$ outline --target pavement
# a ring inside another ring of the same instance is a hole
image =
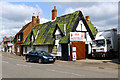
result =
[[[0,52],[1,53],[2,53],[2,56],[5,57],[16,59],[21,60],[25,60],[25,57],[23,56],[19,56],[12,53],[7,52]]]
[[[118,64],[118,59],[107,60],[99,59],[82,59],[80,60],[72,61],[68,61],[56,60],[55,64],[59,65],[63,65],[66,66],[79,68],[80,67],[88,68],[95,69],[100,69],[103,70],[101,69],[106,70],[112,70],[110,69],[116,70],[114,69],[118,70],[119,69],[118,66],[117,62]],[[14,54],[3,52],[2,53],[3,58],[4,57],[13,58],[11,59],[25,60],[25,57],[23,56],[19,56]]]

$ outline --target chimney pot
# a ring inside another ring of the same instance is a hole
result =
[[[35,13],[33,13],[33,16],[35,16]]]
[[[39,18],[39,16],[36,17]]]
[[[56,6],[54,6],[54,9],[56,9]]]
[[[86,21],[88,21],[90,19],[89,16],[86,16]]]

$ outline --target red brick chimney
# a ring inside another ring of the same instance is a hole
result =
[[[32,19],[32,23],[34,27],[36,21],[35,20],[35,13],[33,13]]]
[[[39,23],[40,19],[39,21],[39,17],[38,15],[36,19],[36,24],[39,25],[40,21]]]
[[[86,21],[90,20],[89,16],[86,16]]]
[[[3,41],[4,41],[8,38],[6,37],[7,36],[3,37]]]
[[[57,10],[55,5],[54,8],[52,11],[52,20],[56,19],[54,18],[57,17]]]

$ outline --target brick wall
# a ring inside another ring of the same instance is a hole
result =
[[[17,39],[13,39],[15,40],[14,43],[14,52],[18,55],[24,54],[23,53],[23,49],[21,45],[25,40],[26,39],[28,35],[31,31],[34,26],[39,25],[39,19],[38,15],[36,19],[35,16],[32,16],[32,21],[27,27],[24,31],[21,32],[24,34],[20,34],[24,37],[22,37],[22,41],[17,42]],[[18,52],[17,53],[18,49],[17,51],[18,47],[19,46],[20,51]],[[16,36],[19,35],[18,33]]]

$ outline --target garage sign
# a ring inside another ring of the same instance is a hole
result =
[[[72,60],[75,61],[76,59],[76,52],[72,52],[72,56],[73,56]]]
[[[84,41],[85,39],[85,33],[81,32],[70,32],[70,41]]]

